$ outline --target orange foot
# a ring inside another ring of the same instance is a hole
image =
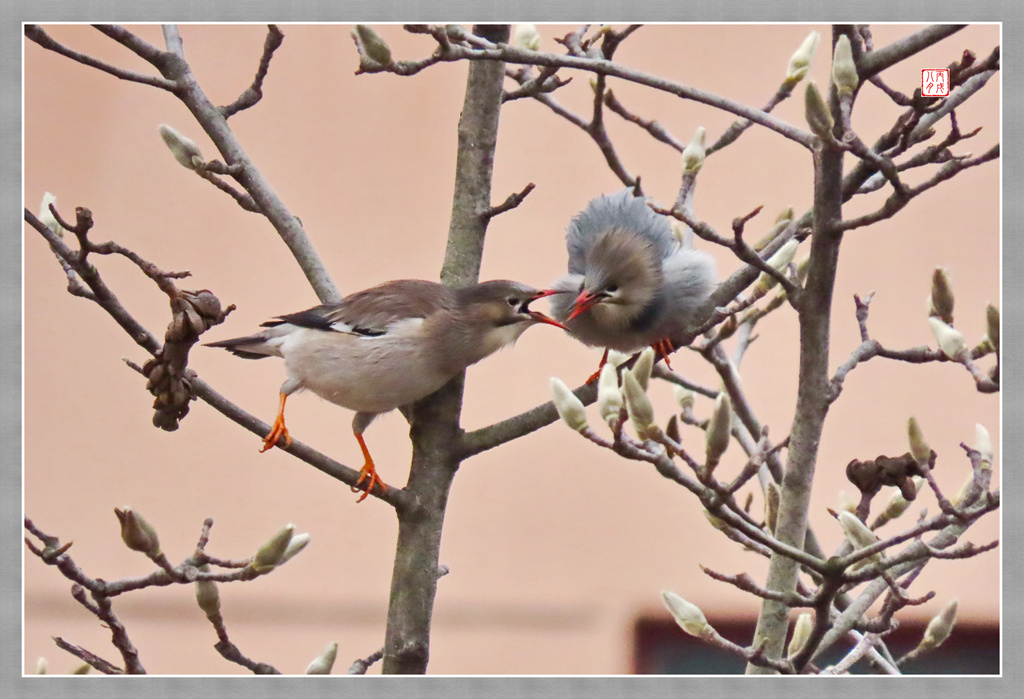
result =
[[[285,447],[290,446],[292,441],[284,422],[284,410],[286,399],[286,395],[281,392],[280,397],[279,411],[272,426],[270,433],[263,439],[263,446],[260,450],[261,454],[274,447],[283,437]]]
[[[668,369],[672,369],[669,359],[669,355],[677,349],[670,339],[665,338],[652,345],[652,347],[656,353],[656,358],[660,358],[663,359],[665,364]]]
[[[355,436],[360,446],[364,456],[365,462],[360,471],[359,477],[354,485],[349,488],[354,492],[364,491],[362,495],[357,499],[357,504],[363,502],[373,489],[374,485],[379,485],[382,492],[386,491],[388,486],[382,481],[376,471],[375,466],[364,441],[361,434],[356,433]],[[360,487],[364,480],[367,481],[364,487]]]
[[[592,383],[598,380],[600,376],[601,371],[607,362],[609,351],[610,350],[606,348],[599,363],[598,369],[587,379],[585,383],[588,384]]]

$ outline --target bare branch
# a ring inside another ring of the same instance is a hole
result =
[[[262,85],[269,69],[270,62],[276,49],[281,45],[284,35],[276,25],[270,24],[268,28],[268,32],[257,72],[251,85],[231,104],[219,108],[222,115],[227,118],[242,110],[254,106],[262,97]]]
[[[900,39],[880,49],[866,53],[859,58],[858,65],[858,72],[861,80],[866,80],[892,66],[963,29],[966,25],[949,25],[932,25],[909,36]]]
[[[43,48],[57,53],[82,64],[102,71],[120,79],[143,84],[172,92],[177,88],[175,83],[162,77],[150,76],[119,68],[66,47],[54,40],[39,25],[25,25],[25,36]]]

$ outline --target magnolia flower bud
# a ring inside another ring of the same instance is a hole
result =
[[[684,413],[692,409],[695,401],[695,395],[693,391],[682,386],[676,385],[674,388],[674,395],[681,409]]]
[[[326,675],[330,673],[337,656],[338,646],[338,642],[331,642],[318,657],[313,660],[306,668],[305,674],[310,675]]]
[[[49,208],[51,204],[56,208],[57,200],[55,195],[49,192],[45,192],[42,199],[38,216],[39,220],[51,230],[58,238],[62,238],[65,230],[57,220]]]
[[[706,141],[706,129],[703,127],[699,127],[689,143],[684,149],[681,156],[683,173],[689,173],[696,174],[701,169],[706,155],[705,145]]]
[[[92,666],[87,663],[82,663],[73,669],[70,674],[75,675],[86,675],[90,673]]]
[[[974,449],[981,454],[981,468],[991,468],[994,458],[994,452],[992,442],[989,433],[985,427],[980,424],[976,424],[975,434]]]
[[[48,660],[44,657],[40,656],[37,660],[36,666],[35,667],[34,674],[44,675],[48,673]]]
[[[390,65],[392,62],[392,57],[390,49],[388,45],[370,26],[363,24],[356,24],[354,33],[358,38],[360,44],[368,57],[377,63],[383,65]]]
[[[848,540],[854,549],[861,549],[873,545],[879,541],[878,537],[854,514],[846,511],[838,512],[837,518]]]
[[[299,553],[307,546],[311,538],[310,533],[303,533],[298,535],[294,535],[289,542],[287,547],[278,565],[282,565]]]
[[[999,309],[989,303],[986,308],[986,335],[992,345],[997,354],[1000,350],[1000,314]]]
[[[773,228],[781,224],[787,224],[793,221],[795,216],[794,207],[790,206],[779,213],[773,224]]]
[[[583,404],[559,378],[552,377],[550,381],[554,403],[560,417],[569,427],[578,432],[588,428],[587,421]]]
[[[834,51],[832,69],[832,79],[836,86],[839,95],[852,95],[859,82],[857,70],[852,54],[852,48],[848,36],[844,34],[837,39]]]
[[[820,39],[820,34],[816,31],[812,31],[805,39],[799,48],[791,57],[788,66],[786,80],[786,84],[793,86],[803,79],[809,70]]]
[[[601,418],[607,423],[620,415],[623,404],[623,398],[619,386],[616,368],[607,362],[601,369],[598,384],[598,406]]]
[[[958,605],[958,601],[954,598],[944,607],[942,611],[931,620],[926,628],[924,635],[919,647],[930,649],[938,647],[950,636],[955,624]]]
[[[813,626],[812,615],[807,612],[799,614],[793,628],[792,636],[787,648],[787,658],[793,658],[803,648],[810,636]]]
[[[961,333],[937,318],[929,316],[928,320],[932,330],[940,349],[948,358],[956,360],[967,350],[966,343]]]
[[[709,474],[726,450],[729,444],[731,433],[731,403],[727,393],[723,391],[717,395],[713,414],[706,429],[706,465]]]
[[[827,106],[813,81],[809,81],[805,89],[805,118],[812,132],[820,138],[827,140],[831,137],[833,125],[832,117]]]
[[[778,485],[775,481],[771,480],[766,483],[765,490],[765,522],[769,532],[774,534],[776,529],[777,519],[781,497],[781,491]]]
[[[517,48],[535,51],[539,51],[541,38],[535,24],[514,24],[512,31],[512,45]]]
[[[933,272],[929,311],[929,317],[937,317],[947,324],[953,324],[954,297],[946,270],[940,267]]]
[[[194,171],[204,162],[199,148],[196,143],[173,128],[166,124],[159,124],[158,130],[162,138],[176,160],[183,166]]]
[[[881,521],[886,522],[896,519],[904,513],[909,507],[911,502],[906,499],[899,490],[892,495],[885,508],[879,516]],[[911,479],[914,485],[915,492],[920,493],[926,481],[923,477],[916,476]]]
[[[910,417],[907,424],[908,436],[911,454],[919,464],[926,464],[930,461],[931,448],[923,436],[923,433],[917,422],[915,417]]]
[[[671,614],[678,625],[688,634],[699,637],[707,630],[712,630],[700,608],[673,592],[663,590],[661,594],[663,603]]]
[[[775,253],[765,263],[778,272],[783,273],[793,259],[800,242],[795,239],[790,239]],[[776,285],[777,279],[765,272],[762,272],[756,281],[752,293],[758,298]]]
[[[623,391],[628,413],[640,438],[645,438],[651,428],[655,426],[655,417],[652,403],[632,372],[628,371],[623,373]]]
[[[217,584],[211,580],[200,579],[195,582],[195,594],[198,605],[209,619],[215,619],[220,613],[220,599]],[[209,571],[209,565],[204,565],[199,568],[204,572]]]
[[[631,371],[644,391],[647,391],[654,364],[655,350],[651,347],[646,347],[640,354]]]
[[[121,525],[121,538],[129,549],[147,554],[149,556],[154,556],[160,553],[160,548],[157,534],[154,528],[137,513],[128,507],[121,509],[115,508],[115,513]]]
[[[631,358],[632,355],[614,350],[609,348],[606,364],[610,364],[614,367],[618,367]]]
[[[257,551],[250,566],[257,572],[266,572],[277,566],[281,561],[294,533],[294,524],[287,524],[281,529]]]

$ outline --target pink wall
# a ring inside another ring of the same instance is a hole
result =
[[[396,525],[391,509],[373,498],[357,507],[349,489],[279,451],[258,455],[259,439],[198,402],[175,434],[151,427],[150,397],[121,356],[141,363],[148,357],[98,307],[66,293],[64,275],[39,235],[28,228],[25,240],[25,513],[47,532],[75,542],[71,554],[90,574],[110,579],[149,572],[149,561],[121,546],[113,507],[131,505],[153,522],[172,561],[190,553],[206,516],[216,519],[209,551],[223,557],[245,557],[285,522],[312,534],[312,545],[288,566],[254,582],[221,588],[228,629],[245,653],[297,673],[332,639],[340,643],[337,672],[382,646]],[[620,460],[557,425],[464,463],[452,492],[441,559],[453,572],[440,582],[429,667],[433,674],[603,674],[629,671],[631,623],[638,613],[662,614],[658,592],[667,587],[702,605],[709,619],[756,615],[757,600],[704,576],[697,565],[763,578],[766,565],[709,528],[695,499],[645,465]],[[357,64],[347,26],[284,26],[285,42],[273,59],[262,102],[229,122],[253,160],[307,230],[340,287],[348,293],[393,278],[437,279],[447,228],[466,64],[436,66],[412,78],[354,74]],[[35,212],[45,191],[54,192],[66,217],[79,205],[93,209],[96,240],[114,239],[167,270],[191,270],[182,288],[207,288],[239,309],[206,339],[243,335],[269,317],[317,303],[272,227],[173,162],[156,130],[165,121],[197,141],[208,159],[216,153],[184,108],[168,94],[98,73],[28,43],[25,48],[25,205]],[[957,326],[972,344],[983,336],[985,302],[999,302],[999,162],[972,170],[915,200],[893,220],[846,235],[835,296],[831,364],[839,365],[859,341],[851,295],[876,291],[869,325],[875,337],[893,349],[934,344],[925,316],[930,274],[937,265],[949,268],[957,298]],[[904,366],[876,359],[852,373],[823,433],[812,523],[827,551],[842,541],[825,507],[837,507],[847,461],[906,451],[905,420],[915,414],[940,457],[935,476],[953,493],[969,472],[958,443],[971,441],[978,421],[999,441],[999,397],[978,395],[967,373],[951,365]],[[519,209],[496,218],[489,230],[482,276],[545,284],[565,270],[564,225],[591,197],[621,188],[586,135],[536,102],[523,100],[504,106],[495,168],[494,201],[533,182],[538,186]],[[828,84],[827,26],[663,26],[644,27],[615,54],[625,64],[757,106],[775,91],[791,54],[812,28],[825,36],[810,78]],[[759,236],[784,206],[810,207],[812,172],[806,150],[756,127],[733,146],[707,160],[697,189],[696,214],[725,233],[732,219],[764,204],[766,211],[747,228]],[[468,373],[463,426],[476,429],[547,400],[550,375],[577,385],[596,365],[599,355],[552,328],[542,326]],[[216,639],[186,586],[136,593],[114,602],[150,673],[236,674],[211,648]],[[69,583],[30,555],[25,559],[25,668],[45,654],[54,673],[78,664],[49,640],[57,634],[114,660],[108,633],[68,596]],[[789,430],[796,393],[796,314],[785,309],[764,321],[742,367],[745,387],[763,424],[780,440]],[[266,32],[262,26],[183,26],[186,55],[213,102],[227,104],[252,81]],[[912,590],[938,596],[915,612],[927,618],[957,596],[962,619],[996,621],[1000,613],[999,552],[968,561],[931,563]],[[232,401],[270,421],[284,369],[277,361],[246,363],[217,350],[195,348],[190,366]],[[349,431],[350,413],[309,395],[290,400],[288,423],[295,437],[358,469],[360,453]],[[678,182],[678,154],[610,114],[608,127],[624,160],[656,199],[671,202]],[[683,142],[701,125],[714,140],[733,119],[709,108],[613,81],[615,93],[640,116],[657,119]],[[96,258],[104,278],[141,322],[161,337],[169,318],[166,298],[125,260]],[[922,68],[944,67],[969,47],[983,58],[999,41],[998,26],[973,26],[883,75],[888,84],[910,94]],[[403,485],[410,453],[406,424],[397,413],[378,420],[366,437],[386,482]],[[995,79],[958,114],[963,131],[985,126],[979,137],[953,150],[980,154],[999,139],[1000,86]],[[122,66],[149,72],[135,56],[86,26],[47,28],[53,38]],[[860,93],[853,125],[868,143],[900,113],[870,85]],[[422,57],[433,49],[432,40],[386,25],[379,28],[398,58]],[[587,75],[578,75],[556,98],[583,113],[591,100]],[[682,350],[672,364],[711,387],[717,383],[697,355]],[[966,537],[979,545],[998,537],[998,519],[991,516]],[[803,128],[802,97],[779,106],[777,117]],[[873,29],[879,47],[917,28],[884,24]],[[669,386],[651,389],[662,422],[675,406]],[[883,199],[878,193],[846,208],[847,217],[876,208]],[[559,51],[552,39],[573,29],[543,26],[544,50]],[[734,472],[744,461],[734,444],[720,469]],[[739,267],[727,254],[713,249],[723,275]],[[149,41],[163,45],[158,26],[136,27]],[[700,452],[701,434],[687,430],[683,442]]]

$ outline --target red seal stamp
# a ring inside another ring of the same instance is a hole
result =
[[[927,97],[945,97],[949,95],[949,73],[948,69],[922,69],[922,75],[921,86],[922,96]]]

